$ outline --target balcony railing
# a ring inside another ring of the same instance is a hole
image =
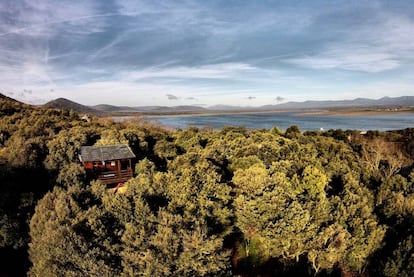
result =
[[[109,171],[101,172],[97,177],[98,180],[105,184],[113,184],[127,181],[128,180],[133,177],[133,174],[131,169],[126,169],[128,170],[114,171]]]

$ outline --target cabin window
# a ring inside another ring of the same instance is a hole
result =
[[[113,168],[116,164],[116,162],[115,161],[111,161],[111,165]]]
[[[122,161],[121,162],[121,170],[125,170],[129,168],[129,161],[128,160],[124,160]]]

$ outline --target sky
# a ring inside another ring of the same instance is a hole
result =
[[[1,0],[0,5],[0,93],[30,104],[40,104],[61,97],[87,105],[105,104],[133,106],[164,105],[168,106],[187,105],[211,106],[220,105],[258,106],[276,104],[291,101],[352,99],[360,97],[377,99],[386,96],[414,95],[414,4],[412,0],[400,1],[353,0],[345,1],[294,0],[282,1],[188,0],[184,1],[98,0]]]

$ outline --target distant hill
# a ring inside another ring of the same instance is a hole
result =
[[[186,105],[167,107],[169,106],[141,106],[135,107],[123,106],[119,106],[104,104],[93,106],[85,106],[67,99],[61,98],[48,102],[43,106],[53,108],[73,110],[79,113],[84,113],[98,116],[102,116],[138,113],[149,114],[175,114],[194,113],[213,112],[262,111],[292,110],[331,109],[374,108],[413,107],[414,107],[414,96],[403,96],[401,97],[385,97],[378,99],[359,98],[351,100],[306,101],[302,102],[290,102],[274,105],[267,105],[259,107],[247,107],[223,105],[217,105],[206,108],[192,105]],[[10,98],[0,94],[0,99],[5,98]]]
[[[414,96],[403,96],[394,98],[388,97],[384,97],[376,100],[376,99],[359,98],[351,100],[344,100],[322,101],[316,101],[294,102],[290,102],[274,105],[263,106],[262,108],[271,109],[301,109],[342,108],[350,108],[373,107],[395,107],[397,106],[410,107],[414,106]]]
[[[208,111],[208,109],[198,106],[184,105],[180,105],[182,106],[177,106],[169,107],[165,106],[147,107],[141,107],[141,111],[152,112],[165,112],[169,113],[194,112],[203,112]]]
[[[209,105],[208,110],[215,111],[242,111],[247,110],[245,111],[251,110],[260,109],[263,107],[256,108],[258,107],[245,107],[229,105],[224,105],[218,104],[220,105],[216,105],[210,106]]]
[[[4,100],[16,103],[23,104],[25,103],[19,102],[21,101],[15,100],[15,99],[5,95],[1,93],[0,94],[0,99],[3,100]]]
[[[359,98],[351,100],[338,100],[316,101],[290,102],[273,105],[267,105],[259,107],[247,107],[228,105],[216,105],[206,108],[198,106],[175,106],[171,107],[163,106],[148,106],[132,107],[122,106],[102,105],[92,106],[97,110],[114,113],[127,112],[154,113],[179,113],[204,112],[241,111],[263,111],[267,110],[314,109],[364,108],[404,107],[414,107],[414,96],[403,96],[401,97],[385,97],[378,99]]]
[[[106,112],[117,113],[133,112],[148,113],[170,113],[193,112],[201,112],[208,110],[204,108],[199,106],[184,105],[180,106],[167,107],[169,106],[141,106],[137,107],[119,106],[110,105],[104,104],[93,106],[90,107],[97,110]]]
[[[117,106],[105,104],[98,104],[100,105],[90,106],[90,108],[104,112],[137,112],[137,111],[134,107],[122,106]]]
[[[203,107],[197,106],[185,105],[169,107],[167,106],[143,106],[139,107],[119,106],[105,104],[101,104],[93,106],[86,106],[64,98],[58,98],[47,103],[43,105],[45,107],[71,110],[75,111],[79,113],[83,113],[101,116],[113,114],[138,113],[156,114],[165,113],[181,113],[200,112],[209,111]]]
[[[53,100],[43,105],[45,107],[59,109],[72,110],[76,112],[84,114],[99,115],[103,115],[106,113],[105,112],[94,109],[88,106],[82,105],[80,104],[64,98],[59,98],[54,100]]]

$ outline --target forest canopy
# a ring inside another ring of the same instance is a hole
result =
[[[276,127],[269,130],[249,130],[243,127],[226,127],[221,130],[190,128],[183,130],[167,130],[147,123],[139,118],[121,123],[97,118],[87,121],[70,111],[34,107],[1,99],[0,122],[0,252],[8,261],[0,273],[40,276],[225,276],[286,275],[299,274],[303,276],[412,276],[414,269],[413,227],[414,203],[414,129],[387,132],[369,131],[365,135],[355,130],[338,130],[302,132],[295,125],[282,132]],[[105,145],[127,143],[136,156],[134,177],[124,184],[122,192],[116,192],[96,180],[88,179],[77,155],[81,146]]]

